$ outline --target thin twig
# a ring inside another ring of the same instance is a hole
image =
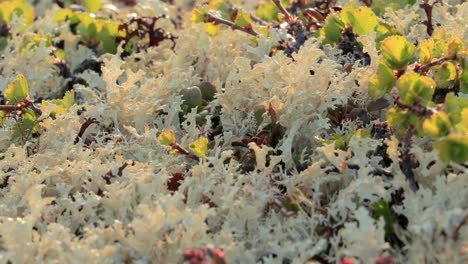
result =
[[[218,24],[223,24],[228,26],[233,30],[238,30],[246,33],[256,37],[259,35],[257,32],[250,27],[250,28],[241,27],[230,21],[214,16],[210,14],[206,14],[205,17],[205,21],[203,22]]]
[[[453,232],[453,236],[452,236],[455,241],[457,241],[459,237],[460,230],[464,224],[465,225],[468,221],[468,214],[464,216],[461,221],[456,227]]]
[[[415,192],[420,188],[415,180],[415,178],[414,173],[412,169],[411,155],[410,152],[412,141],[412,137],[415,131],[415,127],[411,125],[410,125],[403,141],[403,150],[401,151],[400,160],[400,167],[402,171],[409,183],[410,189],[414,192]]]
[[[285,17],[287,22],[288,21],[292,19],[292,15],[287,11],[283,5],[282,5],[280,0],[272,0],[272,1],[277,7],[280,11]]]
[[[436,113],[436,111],[430,108],[420,105],[421,104],[408,105],[402,102],[400,98],[396,98],[395,101],[395,105],[401,109],[407,109],[412,112],[421,116],[430,116]]]
[[[20,111],[24,108],[23,107],[14,105],[0,105],[0,111],[3,111],[9,113],[9,112]]]
[[[436,60],[430,63],[425,65],[422,65],[414,70],[418,73],[425,73],[430,70],[430,68],[434,66],[443,64],[445,62],[450,60],[449,58],[445,58],[445,57]]]
[[[429,0],[424,0],[422,1],[424,2],[419,5],[424,11],[426,15],[426,21],[423,21],[423,24],[425,24],[427,28],[427,34],[431,37],[434,30],[434,29],[432,21],[432,11],[435,4],[439,3],[443,5],[443,4],[442,0],[436,0],[431,4],[429,4]]]
[[[74,144],[77,144],[82,137],[86,130],[90,125],[94,123],[98,123],[98,121],[94,118],[87,118],[80,128],[79,132],[74,141]]]

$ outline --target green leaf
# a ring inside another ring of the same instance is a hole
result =
[[[354,7],[348,8],[345,7],[352,5],[350,4],[346,4],[341,13],[341,17],[343,22],[352,26],[354,32],[358,34],[358,35],[362,35],[366,34],[372,30],[378,25],[378,21],[377,17],[371,9],[365,6],[362,6],[358,8]],[[349,3],[354,3],[353,1]]]
[[[4,124],[6,120],[6,113],[2,111],[0,111],[0,127],[4,126]]]
[[[54,17],[54,21],[57,22],[62,22],[68,20],[66,19],[71,19],[72,17],[76,17],[72,10],[71,10],[67,8],[63,8],[65,9],[61,9],[55,13]]]
[[[275,4],[270,1],[265,2],[258,5],[255,11],[255,15],[265,21],[269,22],[273,20],[278,20],[278,16],[279,10],[276,6]],[[291,1],[287,1],[283,0],[280,2],[285,6],[289,6],[290,2]]]
[[[381,61],[378,66],[377,73],[370,78],[368,86],[368,93],[371,98],[380,98],[391,90],[394,84],[394,80],[395,78],[393,72],[385,63]]]
[[[241,10],[238,10],[236,17],[236,18],[234,21],[235,24],[241,27],[244,27],[251,26],[252,20],[249,13],[245,12]]]
[[[0,22],[4,22],[9,23],[15,13],[18,16],[22,16],[26,25],[31,25],[34,20],[35,16],[34,9],[30,4],[23,0],[8,0],[4,1],[0,1]]]
[[[458,124],[462,119],[461,113],[464,108],[468,108],[468,98],[459,98],[455,96],[453,92],[446,94],[445,103],[445,110],[449,117],[452,124]]]
[[[202,136],[198,139],[190,144],[189,147],[189,148],[192,152],[194,154],[198,157],[201,158],[207,153],[208,149],[208,140],[207,138]]]
[[[96,12],[100,9],[101,5],[101,0],[83,0],[83,3],[87,10],[87,11],[92,13]]]
[[[30,137],[32,133],[36,133],[40,131],[40,127],[37,121],[37,117],[33,111],[29,109],[25,109],[20,120],[15,123],[12,129],[12,140],[16,140],[20,138],[24,140],[26,140]]]
[[[217,35],[219,31],[219,26],[214,24],[215,23],[205,23],[205,31],[206,31],[208,35],[213,36]]]
[[[380,49],[383,57],[389,66],[397,70],[402,70],[412,61],[415,50],[415,46],[407,41],[403,36],[394,35],[384,39],[381,43]]]
[[[464,46],[462,41],[458,38],[451,38],[446,41],[446,44],[447,48],[444,52],[445,59],[446,58],[450,58],[452,59],[456,57],[457,53],[463,50]]]
[[[382,24],[378,24],[375,28],[376,34],[376,46],[378,50],[380,50],[380,46],[382,41],[386,38],[393,35],[397,35],[398,33],[396,27],[385,23],[380,23]]]
[[[424,133],[434,137],[439,137],[447,135],[449,133],[451,126],[449,116],[444,112],[439,112],[424,120],[423,125],[422,125]]]
[[[433,68],[433,78],[437,85],[437,87],[443,88],[447,88],[453,84],[457,76],[457,72],[456,67],[453,63],[449,62],[446,62],[441,65],[437,66]]]
[[[326,20],[325,20],[323,28],[321,30],[321,35],[325,36],[324,44],[330,44],[337,43],[341,38],[342,30],[344,29],[345,25],[341,20],[336,14],[332,14],[332,15],[327,16]]]
[[[67,91],[64,96],[63,99],[59,100],[52,100],[49,102],[58,106],[51,112],[51,114],[52,116],[61,115],[65,113],[74,103],[74,91]],[[44,101],[43,104],[46,105],[48,104]]]
[[[389,126],[397,129],[395,133],[398,138],[402,138],[406,132],[406,131],[410,125],[414,126],[416,129],[416,131],[420,131],[421,121],[419,117],[415,114],[407,110],[401,110],[397,108],[393,107],[387,111],[386,115],[386,119]]]
[[[206,13],[204,9],[200,7],[197,7],[193,9],[190,16],[190,21],[193,23],[200,23],[204,22]]]
[[[373,218],[378,220],[381,217],[383,217],[385,222],[385,227],[384,227],[386,235],[387,234],[392,234],[394,231],[393,227],[394,221],[391,211],[387,203],[383,200],[377,202],[375,202],[372,207],[372,214]]]
[[[418,53],[419,61],[424,64],[427,64],[431,62],[432,58],[432,56],[435,44],[433,39],[426,39],[419,44],[418,49]]]
[[[9,83],[7,87],[4,92],[4,96],[7,100],[9,104],[17,104],[23,101],[29,97],[29,93],[27,81],[24,75],[20,74],[16,76],[16,79]]]
[[[463,163],[468,161],[468,134],[455,133],[451,133],[446,137],[442,138],[434,143],[434,148],[437,150],[440,157],[445,163],[453,162],[458,163]]]
[[[256,16],[268,22],[272,21],[270,20],[275,20],[279,11],[273,2],[266,2],[266,3],[260,4],[257,8],[255,12]]]
[[[173,131],[171,130],[166,130],[168,131],[163,131],[163,132],[159,134],[157,138],[160,143],[165,146],[171,146],[171,145],[176,143],[176,139]]]
[[[432,96],[434,92],[435,88],[435,82],[430,78],[425,76],[421,76],[414,72],[406,73],[399,78],[396,84],[398,89],[401,100],[406,104],[411,105],[416,103],[420,103],[425,106],[432,100]]]
[[[468,107],[467,107],[463,109],[462,110],[460,114],[461,115],[461,119],[459,123],[454,125],[456,131],[459,132],[464,133],[468,133]]]

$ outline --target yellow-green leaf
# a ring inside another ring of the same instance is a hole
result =
[[[92,12],[92,13],[96,12],[100,9],[101,5],[101,0],[84,0],[83,3],[86,8],[88,12]]]
[[[204,22],[206,13],[204,9],[200,7],[197,7],[193,9],[190,16],[190,19],[192,23],[199,23]]]
[[[212,23],[205,23],[205,31],[206,31],[208,35],[213,36],[217,35],[219,31],[219,26]]]
[[[394,85],[394,81],[395,77],[394,78],[393,72],[385,63],[381,61],[377,69],[377,73],[370,78],[368,86],[368,93],[371,98],[379,98],[390,91]]]
[[[175,143],[176,143],[176,139],[173,131],[172,130],[168,130],[160,133],[157,138],[160,143],[165,146],[170,146]]]
[[[462,163],[468,161],[468,134],[452,133],[445,137],[439,140],[434,143],[434,148],[437,149],[439,155],[442,160],[447,163],[452,162],[458,163]]]
[[[252,21],[252,20],[249,13],[245,12],[241,10],[238,10],[235,21],[233,22],[237,25],[241,27],[245,27],[251,25]]]
[[[388,65],[394,69],[399,70],[403,69],[412,61],[415,50],[415,46],[407,41],[403,36],[394,35],[384,39],[381,43],[380,49],[383,57]]]
[[[189,147],[189,148],[192,152],[194,154],[198,157],[201,158],[207,153],[208,149],[208,140],[207,138],[202,136],[198,139],[190,144]]]
[[[444,56],[447,58],[455,58],[455,57],[459,51],[462,51],[464,47],[463,42],[458,38],[451,38],[446,41],[446,44],[447,48],[444,52]]]
[[[424,120],[423,125],[422,125],[424,133],[434,137],[439,137],[447,135],[449,131],[451,126],[449,117],[448,116],[445,112],[439,112]]]
[[[20,74],[16,76],[16,79],[9,83],[5,91],[4,92],[4,96],[7,100],[9,104],[17,104],[28,98],[29,94],[27,93],[29,92],[28,87],[27,81],[24,75]]]
[[[433,68],[433,77],[438,87],[443,88],[447,88],[454,83],[455,80],[457,76],[457,72],[456,68],[454,64],[450,62],[446,62],[441,65]]]
[[[345,24],[349,24],[353,27],[353,31],[357,33],[358,35],[362,35],[366,34],[372,30],[378,25],[378,21],[377,17],[373,11],[369,8],[365,6],[362,6],[358,8],[343,8],[341,15],[342,20]],[[353,3],[355,2],[350,2]]]
[[[411,105],[415,103],[420,103],[425,106],[432,100],[432,96],[436,85],[434,81],[430,78],[426,76],[421,76],[414,72],[406,73],[399,78],[396,85],[398,89],[401,100],[406,104]]]
[[[419,61],[424,64],[427,64],[431,62],[433,50],[434,48],[434,40],[432,39],[426,39],[419,44],[418,49],[418,53]]]

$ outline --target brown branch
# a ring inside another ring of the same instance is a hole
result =
[[[418,115],[423,116],[430,116],[434,114],[435,114],[436,111],[430,108],[420,105],[421,104],[408,105],[404,103],[399,99],[401,98],[396,98],[395,101],[395,105],[400,108],[403,109],[407,109],[412,112]]]
[[[77,144],[82,137],[86,130],[90,125],[94,123],[96,124],[99,122],[94,118],[87,118],[80,128],[79,132],[74,141],[74,144]]]
[[[14,105],[0,105],[0,111],[3,111],[8,113],[16,111],[20,111],[24,108],[23,107]]]
[[[223,24],[228,26],[233,30],[238,30],[246,33],[256,37],[259,35],[257,32],[250,27],[250,28],[241,27],[230,21],[214,16],[210,14],[206,14],[205,17],[205,21],[203,22],[210,23],[219,24]]]
[[[452,238],[456,241],[459,239],[459,234],[462,227],[464,225],[468,222],[468,214],[464,216],[461,221],[456,227],[453,232]]]
[[[198,161],[199,159],[199,158],[182,147],[177,143],[172,143],[171,146],[171,148],[177,150],[179,153],[184,155],[190,158]]]
[[[415,68],[415,72],[420,73],[425,73],[429,71],[431,67],[438,65],[440,65],[447,61],[450,61],[450,59],[444,57],[431,62],[431,63],[424,65],[418,66],[420,67]]]
[[[104,175],[102,177],[106,182],[106,184],[111,184],[111,180],[112,178],[116,178],[117,176],[121,177],[123,174],[123,170],[130,165],[134,166],[133,165],[136,163],[133,161],[130,162],[126,161],[123,165],[118,168],[118,171],[116,176],[112,171],[112,170],[109,171]]]
[[[399,158],[400,168],[405,176],[409,183],[410,189],[414,192],[416,192],[419,188],[418,184],[415,180],[414,171],[413,173],[412,167],[411,156],[410,152],[412,141],[412,135],[413,137],[415,131],[415,127],[411,125],[410,125],[408,129],[404,139],[403,140],[403,150],[402,150]]]
[[[422,22],[422,23],[426,25],[427,29],[427,34],[431,37],[434,30],[434,29],[432,21],[432,12],[434,5],[438,3],[443,4],[442,0],[436,0],[431,4],[429,4],[429,0],[423,0],[423,2],[419,5],[424,11],[426,15],[426,20]]]

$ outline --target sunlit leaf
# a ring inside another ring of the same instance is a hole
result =
[[[381,47],[380,47],[383,57],[388,65],[394,69],[399,70],[403,69],[412,61],[415,50],[415,46],[407,41],[403,36],[394,35],[384,39],[381,43]]]
[[[434,67],[433,72],[433,77],[438,87],[442,88],[446,88],[453,84],[457,76],[457,72],[456,67],[453,63],[449,62],[446,62],[441,65]]]
[[[444,52],[444,56],[447,58],[455,58],[455,57],[459,51],[463,50],[463,42],[458,38],[451,38],[446,41],[446,44],[447,48]]]
[[[213,36],[217,35],[219,31],[219,26],[212,23],[205,23],[205,31],[206,31],[208,35]]]
[[[422,76],[414,72],[406,73],[399,78],[396,84],[398,89],[401,100],[406,104],[411,105],[415,103],[421,103],[422,105],[426,105],[432,100],[432,96],[434,92],[435,86],[435,82],[430,78],[426,76]]]
[[[27,81],[24,75],[20,74],[16,76],[16,79],[9,83],[7,87],[4,92],[4,96],[7,100],[9,104],[17,104],[28,98],[29,94],[28,95],[29,91]]]
[[[198,139],[190,144],[189,147],[189,148],[193,154],[195,154],[197,157],[202,158],[207,153],[208,149],[208,140],[207,138],[202,136]]]
[[[342,10],[341,15],[342,21],[346,24],[350,24],[355,32],[359,35],[363,35],[366,34],[372,30],[378,25],[378,21],[377,17],[371,9],[365,6],[350,8],[345,7],[351,4],[347,4]],[[353,1],[349,3],[354,3]]]
[[[368,93],[371,98],[378,98],[389,92],[392,88],[394,84],[394,80],[395,78],[393,72],[384,62],[380,62],[379,67],[378,65],[377,73],[370,78],[368,86]]]
[[[101,5],[101,0],[84,0],[83,3],[86,8],[88,12],[92,12],[92,13],[96,12],[100,9]]]
[[[372,214],[373,218],[378,220],[381,216],[384,219],[385,223],[385,232],[386,234],[390,234],[394,232],[393,228],[394,220],[392,214],[388,205],[387,202],[386,202],[382,200],[382,201],[375,202],[372,207]]]
[[[421,42],[418,47],[418,57],[420,62],[424,64],[427,64],[431,62],[433,50],[434,48],[434,40],[432,39],[428,39]]]
[[[447,114],[443,112],[439,112],[424,120],[423,125],[423,131],[427,134],[434,137],[438,137],[447,135],[451,127],[450,120]]]
[[[434,143],[434,148],[437,149],[439,155],[442,160],[447,163],[452,162],[458,163],[462,163],[468,161],[468,134],[455,133],[451,133],[446,137],[442,138]]]
[[[237,25],[241,27],[245,27],[251,25],[252,21],[252,20],[249,13],[245,12],[241,10],[238,10],[236,18],[234,22]]]
[[[206,13],[204,9],[200,7],[197,7],[193,9],[190,16],[190,19],[192,23],[199,23],[204,22]]]
[[[341,38],[341,33],[345,26],[345,25],[337,15],[333,14],[328,16],[327,16],[326,20],[325,20],[323,28],[320,30],[322,31],[324,36],[325,36],[325,44],[328,43],[332,44],[333,43],[337,43]]]
[[[176,139],[173,131],[172,130],[168,130],[160,133],[157,138],[160,143],[165,146],[170,146],[175,143],[176,143]]]

